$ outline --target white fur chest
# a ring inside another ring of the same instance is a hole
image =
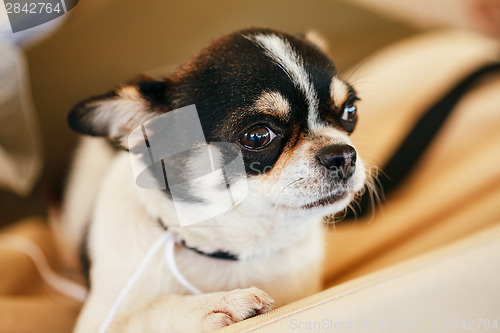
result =
[[[148,204],[144,204],[143,191],[152,191],[139,189],[134,185],[126,154],[121,154],[112,166],[102,185],[98,198],[90,231],[89,248],[92,261],[91,277],[93,293],[109,295],[108,299],[102,301],[102,310],[111,305],[121,289],[136,270],[152,245],[164,232],[157,219],[160,214],[162,219],[169,219],[168,205],[163,212],[154,196]],[[195,286],[204,292],[220,291],[255,286],[269,293],[275,300],[277,305],[282,305],[318,291],[321,286],[321,268],[323,256],[323,238],[321,223],[308,221],[296,231],[296,221],[287,228],[280,229],[270,240],[269,248],[276,247],[276,242],[281,242],[282,249],[275,252],[271,255],[254,259],[233,261],[211,258],[180,246],[175,247],[175,259],[181,273]],[[161,249],[150,262],[123,304],[123,310],[131,308],[165,294],[188,294],[187,290],[175,280],[167,266],[163,249]],[[213,241],[217,243],[216,235],[221,233],[212,231],[215,227],[210,227]],[[260,240],[260,246],[268,246],[264,240]]]

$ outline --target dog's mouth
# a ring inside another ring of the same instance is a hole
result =
[[[321,207],[333,204],[338,201],[343,199],[347,197],[348,193],[347,191],[342,191],[340,192],[331,194],[323,198],[308,204],[302,206],[301,208],[304,209],[309,209],[317,207]]]

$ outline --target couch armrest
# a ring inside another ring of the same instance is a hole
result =
[[[302,300],[274,310],[268,313],[219,330],[218,332],[280,332],[383,331],[418,331],[423,332],[453,330],[454,332],[471,330],[480,331],[491,331],[491,325],[500,321],[500,285],[497,280],[500,273],[500,224],[453,244],[402,263],[326,290]]]

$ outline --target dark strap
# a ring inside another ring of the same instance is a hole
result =
[[[201,255],[203,255],[212,258],[226,260],[235,261],[239,260],[239,256],[228,251],[220,250],[213,252],[206,252],[202,251],[197,248],[188,246],[184,240],[181,240],[179,245],[183,246],[185,248],[195,252]],[[161,228],[165,230],[169,230],[167,226],[161,219],[157,219],[158,222]]]
[[[238,256],[237,255],[227,251],[218,250],[220,251],[210,252],[211,253],[204,252],[196,248],[187,246],[185,242],[186,241],[181,241],[181,245],[186,248],[195,252],[201,255],[217,259],[230,260],[235,261],[239,260]]]
[[[418,161],[426,151],[430,144],[439,132],[448,117],[462,96],[468,92],[471,87],[481,79],[490,74],[500,70],[500,63],[494,63],[485,66],[470,74],[452,88],[439,100],[430,107],[416,123],[395,152],[382,169],[382,173],[379,177],[379,191],[382,191],[381,201],[404,181],[413,170]],[[353,208],[357,211],[350,210],[345,217],[359,217],[370,212],[372,206],[372,200],[368,191],[365,191],[359,201],[359,207]]]

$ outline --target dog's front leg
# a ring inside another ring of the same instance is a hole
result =
[[[129,313],[119,314],[113,321],[107,331],[109,333],[154,332],[211,332],[215,330],[265,312],[270,310],[274,302],[272,298],[260,289],[254,287],[245,289],[238,289],[227,292],[219,292],[200,295],[165,295],[143,305]],[[86,306],[74,333],[96,331],[95,315],[103,315],[101,311],[92,309],[94,303],[99,307],[95,298],[95,302],[89,302]]]

